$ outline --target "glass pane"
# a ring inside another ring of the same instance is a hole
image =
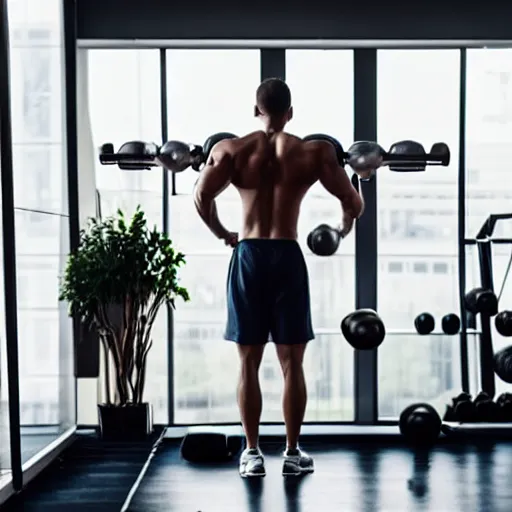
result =
[[[161,143],[160,72],[159,50],[89,50],[88,55],[89,72],[88,89],[88,98],[92,136],[95,148],[107,142],[113,143],[116,150],[125,142],[133,140]],[[151,171],[122,171],[116,166],[102,166],[94,154],[96,183],[101,199],[101,212],[104,217],[114,214],[120,208],[130,216],[139,204],[144,211],[150,224],[162,228],[163,212],[162,170],[158,167]],[[168,403],[166,390],[168,389],[168,352],[167,311],[162,307],[153,326],[153,345],[148,355],[145,394],[144,399],[152,404],[155,423],[168,424]]]
[[[398,417],[403,409],[414,402],[429,402],[442,414],[453,396],[459,395],[461,389],[460,370],[460,362],[458,358],[460,341],[458,336],[449,336],[441,333],[422,336],[415,333],[399,333],[395,331],[387,334],[379,355],[379,413],[380,419],[393,419]],[[478,382],[478,370],[473,363],[475,350],[478,340],[477,335],[468,335],[468,343],[470,350],[470,383]],[[386,371],[386,367],[394,370]]]
[[[353,50],[286,50],[286,77],[291,89],[294,114],[289,130],[293,133],[300,136],[321,132],[334,136],[347,148],[352,143],[354,130],[353,117]],[[329,195],[318,182],[310,190],[302,205],[299,226],[299,240],[305,253],[310,276],[311,300],[314,328],[318,332],[324,329],[337,331],[342,318],[355,309],[355,237],[351,235],[343,241],[335,255],[328,258],[321,258],[311,253],[305,243],[307,234],[320,223],[335,225],[341,222],[341,210],[339,200]],[[318,336],[311,347],[309,356],[318,367],[322,367],[321,352],[334,361],[339,361],[338,352],[343,353],[345,384],[343,388],[328,380],[337,378],[335,373],[316,371],[319,383],[309,390],[310,401],[307,408],[306,421],[352,421],[354,413],[353,368],[353,349],[340,338],[332,335],[327,337]],[[322,398],[317,395],[323,387],[337,391],[334,395]],[[344,404],[341,409],[335,407],[335,402]]]
[[[42,447],[75,423],[74,377],[72,332],[66,305],[58,301],[58,283],[69,248],[68,235],[69,231],[68,220],[66,216],[27,211],[16,209],[16,251],[18,306],[18,329],[20,388],[20,413],[22,429],[22,453],[24,462],[37,453]]]
[[[220,422],[239,421],[235,395],[238,366],[236,350],[222,339],[226,315],[225,291],[226,275],[231,252],[213,238],[196,213],[189,194],[198,176],[188,171],[177,176],[178,196],[171,197],[171,235],[187,255],[187,264],[182,274],[183,283],[191,291],[192,301],[185,305],[179,305],[175,317],[175,421],[179,423]],[[221,131],[243,134],[259,128],[252,115],[256,89],[260,81],[260,52],[251,50],[168,51],[169,132],[178,134],[181,139],[201,143],[210,134]],[[306,415],[307,421],[330,421],[349,420],[353,418],[352,350],[337,336],[316,335],[315,348],[306,352],[306,368],[324,368],[331,361],[343,361],[343,386],[336,379],[337,373],[313,371],[308,373],[310,400]],[[305,251],[310,276],[314,323],[316,329],[333,328],[337,331],[341,315],[353,309],[354,243],[347,240],[336,257],[321,259]],[[323,80],[311,81],[312,72],[308,74],[309,85],[295,88],[297,83],[304,80],[301,69],[313,66],[314,55],[307,52],[292,52],[292,65],[287,68],[288,81],[291,87],[296,119],[300,120],[304,111],[318,131],[330,132],[342,138],[352,136],[352,116],[341,127],[343,131],[335,131],[331,111],[340,111],[353,103],[352,90],[348,87],[333,97],[333,104],[323,112],[307,110],[305,94],[315,94]],[[338,222],[339,203],[318,190],[312,190],[304,202],[299,228],[299,241],[304,245],[308,231],[321,222]],[[281,374],[273,349],[265,351],[261,374],[262,387],[265,403],[262,421],[281,421]],[[240,201],[233,188],[229,189],[219,197],[218,203],[221,219],[230,219],[234,229],[241,218]],[[352,52],[332,52],[329,58],[349,74],[352,68]],[[205,84],[202,78],[205,69],[213,69],[218,76],[229,76],[231,80]],[[335,282],[348,283],[342,292]],[[302,134],[294,129],[293,121],[290,125],[290,132]],[[224,371],[228,365],[233,371]]]
[[[467,53],[466,153],[466,236],[470,238],[475,236],[489,214],[512,213],[512,188],[508,185],[509,181],[508,169],[512,153],[510,142],[512,135],[512,98],[510,91],[512,76],[512,49],[470,49]],[[493,244],[493,263],[494,285],[497,294],[501,294],[499,310],[512,309],[512,280],[510,274],[506,278],[506,273],[512,253],[511,245],[501,245]],[[512,238],[512,220],[504,220],[497,223],[493,236],[500,238]],[[510,339],[501,337],[494,327],[492,321],[494,349],[499,350],[511,344]],[[496,378],[497,393],[509,392],[510,385]],[[474,265],[477,278],[472,285],[480,286],[478,259],[476,256]],[[468,290],[472,287],[467,283]]]
[[[3,229],[0,228],[0,328],[0,485],[3,480],[2,476],[7,477],[11,466],[10,449],[9,407],[8,377],[7,368],[7,351],[5,321],[5,300],[4,277],[3,238]],[[1,207],[2,203],[1,194],[0,195],[0,226],[3,225],[2,209]]]
[[[393,142],[409,139],[422,143],[428,152],[434,142],[447,142],[451,151],[450,167],[432,167],[421,173],[393,173],[386,169],[380,170],[378,176],[379,229],[378,234],[379,273],[378,278],[378,310],[390,334],[379,352],[379,413],[381,417],[398,417],[404,404],[417,400],[434,400],[442,393],[452,390],[456,395],[460,388],[460,360],[459,337],[419,337],[413,333],[408,337],[392,338],[393,329],[414,332],[414,317],[425,310],[431,312],[436,319],[436,332],[440,331],[441,317],[449,312],[459,314],[458,283],[458,197],[459,71],[460,51],[420,50],[384,50],[378,52],[378,141],[387,150]],[[409,370],[416,367],[419,360],[425,369],[420,380]],[[445,362],[439,371],[430,370],[438,365],[439,353]]]
[[[72,329],[65,305],[58,302],[59,277],[69,250],[69,228],[65,147],[64,101],[65,97],[64,80],[62,4],[60,0],[46,1],[43,9],[39,0],[8,0],[11,41],[11,88],[13,127],[13,149],[18,307],[18,337],[20,385],[20,410],[22,442],[22,459],[24,463],[75,423],[75,397]]]
[[[508,170],[512,152],[510,141],[512,137],[512,97],[510,89],[512,84],[512,50],[508,49],[477,50],[471,48],[467,53],[466,143],[466,237],[475,237],[486,218],[491,214],[511,212],[512,188],[508,186],[509,178]],[[507,221],[496,226],[496,237],[512,237],[512,221]]]
[[[218,132],[231,132],[237,135],[248,133],[259,128],[259,123],[254,117],[255,91],[260,79],[259,50],[173,50],[167,52],[167,62],[168,74],[167,81],[169,138],[199,144],[203,144],[207,137]],[[187,194],[191,192],[197,178],[193,171],[189,170],[176,175],[176,189],[179,194]],[[224,195],[234,198],[231,187]]]
[[[175,403],[174,418],[176,423],[239,422],[235,393],[238,364],[235,347],[222,339],[226,313],[225,296],[226,275],[232,251],[213,237],[196,212],[190,195],[197,176],[192,170],[176,175],[177,195],[170,198],[170,233],[178,248],[187,255],[187,263],[181,272],[183,285],[189,289],[192,300],[186,304],[178,301],[174,319],[174,379]],[[253,116],[253,106],[260,75],[260,52],[255,50],[172,50],[167,52],[168,78],[168,119],[170,138],[202,144],[209,135],[223,131],[244,134],[257,129],[258,125]],[[219,217],[229,222],[230,229],[237,230],[241,212],[240,200],[234,188],[230,186],[218,199]],[[204,76],[220,79],[205,81]]]

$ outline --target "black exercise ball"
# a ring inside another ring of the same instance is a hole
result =
[[[382,321],[375,311],[370,309],[360,309],[346,316],[341,323],[341,330],[344,337],[351,346],[358,350],[369,350],[377,348],[383,341],[385,337],[385,327]]]
[[[414,323],[416,330],[420,335],[428,335],[434,330],[435,326],[435,320],[432,314],[427,312],[423,312],[415,318]]]
[[[495,326],[498,332],[501,336],[508,337],[512,337],[512,311],[505,310],[499,313],[495,318]]]
[[[399,418],[399,428],[401,433],[407,442],[415,446],[420,446],[425,447],[434,444],[440,435],[442,422],[440,417],[436,410],[429,404],[425,403],[417,403],[411,405],[404,409]]]
[[[444,333],[448,335],[454,335],[458,333],[460,329],[461,324],[460,319],[457,314],[451,313],[442,317],[441,325]]]

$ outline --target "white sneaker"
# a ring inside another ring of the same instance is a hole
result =
[[[263,455],[259,449],[245,449],[242,453],[240,457],[239,468],[240,475],[244,478],[253,477],[264,477],[266,474],[264,463],[264,459]]]
[[[283,468],[282,472],[283,476],[297,476],[308,473],[314,473],[314,463],[312,458],[305,452],[299,449],[294,450],[286,450],[284,453]]]

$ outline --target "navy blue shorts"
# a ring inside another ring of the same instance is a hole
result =
[[[227,303],[228,315],[225,339],[245,345],[259,345],[264,344],[271,339],[275,344],[302,344],[314,339],[311,316],[308,272],[303,254],[298,243],[292,240],[258,239],[244,239],[234,249],[229,268],[227,284]]]

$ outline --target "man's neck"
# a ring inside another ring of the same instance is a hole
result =
[[[283,133],[283,128],[279,129],[277,129],[272,127],[268,127],[265,129],[265,133],[270,137],[274,136],[280,133]]]

